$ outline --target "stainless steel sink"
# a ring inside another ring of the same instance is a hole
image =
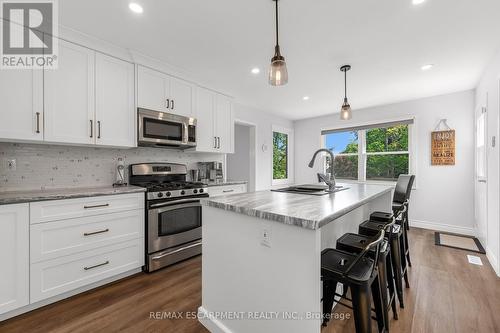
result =
[[[271,191],[278,192],[292,193],[301,194],[321,196],[323,195],[330,194],[342,191],[348,189],[348,187],[340,186],[335,186],[335,191],[329,191],[327,186],[318,185],[314,186],[310,185],[295,185],[297,186],[292,186],[284,188],[271,190]]]

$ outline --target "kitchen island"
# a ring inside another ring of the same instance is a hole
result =
[[[323,249],[335,246],[337,238],[347,232],[357,232],[358,225],[374,211],[391,211],[392,187],[379,185],[351,184],[340,184],[348,188],[335,193],[319,196],[278,192],[264,191],[202,199],[203,215],[202,304],[198,312],[200,322],[211,332],[240,333],[268,333],[281,332],[296,333],[321,332],[321,305],[320,256]],[[333,319],[329,325],[336,324]]]

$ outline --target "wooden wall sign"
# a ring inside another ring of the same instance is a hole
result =
[[[447,130],[443,131],[435,131],[431,133],[431,165],[455,165],[455,130]]]

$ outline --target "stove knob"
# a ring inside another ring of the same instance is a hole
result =
[[[161,198],[162,196],[163,198],[163,194],[164,193],[161,192],[157,193],[157,197]]]
[[[171,193],[170,192],[166,192],[166,196],[169,197],[171,196]]]
[[[193,191],[194,194],[198,193],[198,191],[199,190],[195,189]]]
[[[204,191],[205,190],[201,189],[200,188],[199,193],[203,193]]]
[[[186,194],[185,193],[185,191],[183,190],[179,193],[182,195]]]

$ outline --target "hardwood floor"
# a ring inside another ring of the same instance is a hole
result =
[[[17,332],[21,333],[38,332],[190,332],[209,332],[195,319],[186,319],[184,314],[195,312],[201,301],[201,257],[197,257],[172,267],[150,274],[138,274],[110,285],[73,297],[0,323],[0,333]],[[485,266],[477,266],[469,264],[466,257],[468,252],[434,245],[434,232],[427,230],[412,228],[410,232],[410,244],[413,266],[410,270],[410,278],[411,288],[405,290],[405,309],[399,310],[399,321],[391,320],[391,332],[420,332],[424,333],[443,332],[500,332],[500,280],[489,265],[484,255],[479,255]],[[321,333],[354,332],[354,323],[352,318],[348,320],[333,320]],[[150,312],[174,312],[183,314],[185,318],[156,319],[150,318]],[[348,309],[339,306],[335,312],[350,313]]]

